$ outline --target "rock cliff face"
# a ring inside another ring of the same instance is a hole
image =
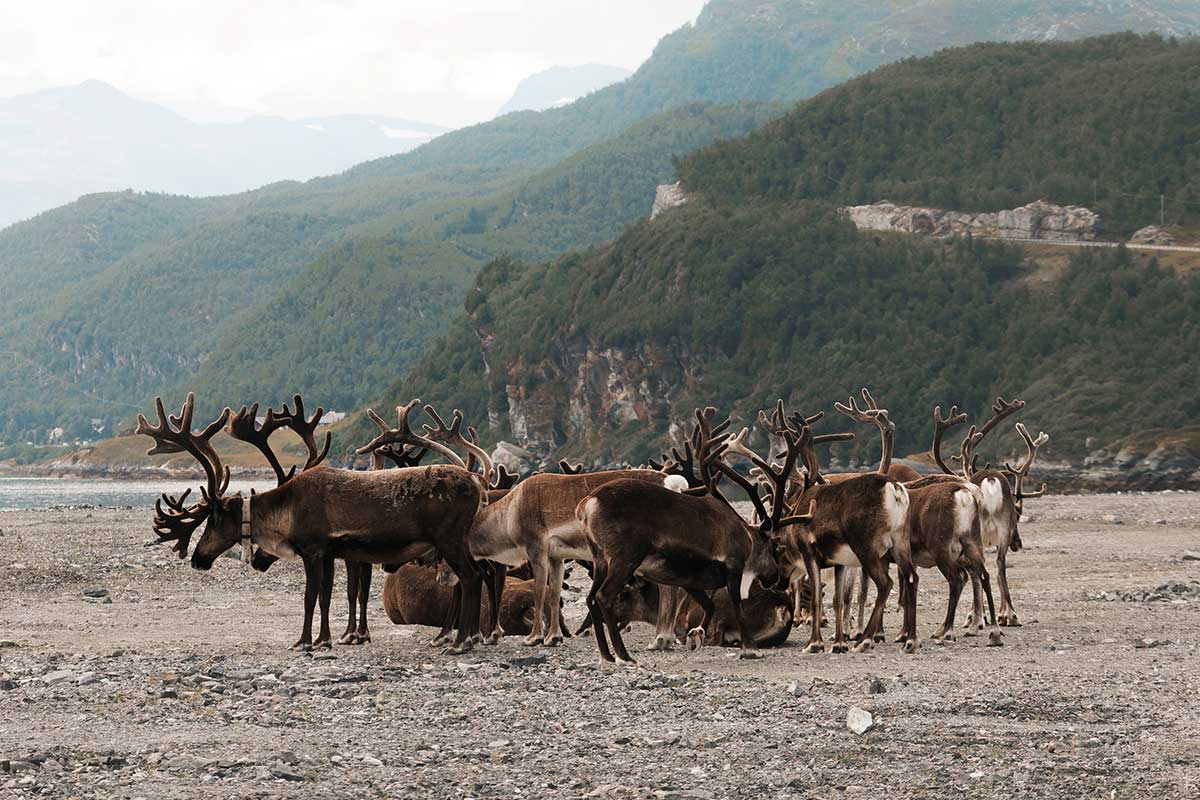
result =
[[[688,199],[680,181],[672,184],[664,184],[657,187],[650,217],[651,221],[665,211],[686,203]]]
[[[846,207],[841,210],[861,230],[889,231],[932,236],[968,235],[1014,239],[1037,239],[1055,241],[1094,241],[1102,230],[1101,219],[1094,211],[1078,206],[1061,206],[1040,199],[1016,209],[977,214],[922,207],[897,205],[886,201],[869,205]]]

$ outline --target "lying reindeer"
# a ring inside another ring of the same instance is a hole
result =
[[[455,585],[439,580],[439,569],[407,563],[385,579],[383,593],[383,603],[386,613],[393,623],[441,627],[450,609]],[[516,634],[527,634],[532,630],[536,600],[536,587],[533,580],[519,580],[508,576],[498,618],[505,631]],[[481,632],[485,637],[491,634],[491,611],[488,595],[484,593],[481,608]]]
[[[190,558],[193,567],[207,571],[221,554],[241,542],[248,560],[254,545],[281,559],[300,558],[306,570],[305,625],[298,647],[312,648],[311,622],[319,598],[322,622],[316,646],[331,647],[328,614],[335,558],[365,563],[398,564],[437,552],[455,571],[463,585],[466,609],[450,652],[468,651],[478,630],[478,612],[481,577],[467,549],[466,535],[482,501],[482,486],[454,453],[409,431],[407,417],[418,401],[399,409],[399,425],[384,442],[373,442],[364,452],[395,443],[425,447],[445,455],[453,463],[419,468],[362,472],[316,466],[289,477],[275,489],[251,496],[225,495],[230,475],[210,441],[233,415],[228,408],[202,432],[192,432],[195,395],[189,394],[179,416],[167,416],[160,398],[156,398],[157,424],[152,425],[139,414],[136,431],[156,441],[148,454],[188,452],[201,464],[207,480],[199,503],[185,506],[187,493],[177,499],[166,495],[156,506],[154,528],[161,542],[175,541],[173,549],[185,558],[192,533],[203,524],[204,531]]]

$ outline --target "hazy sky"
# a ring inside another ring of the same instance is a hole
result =
[[[350,112],[372,112],[454,125],[490,118],[524,76],[556,64],[608,63],[633,69],[647,57],[660,37],[696,17],[705,0],[240,0],[37,0],[0,3],[0,97],[99,78],[135,96],[156,100],[196,119],[227,119],[245,111],[295,117]]]

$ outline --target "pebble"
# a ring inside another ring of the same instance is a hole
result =
[[[853,707],[847,712],[846,725],[848,729],[857,735],[864,734],[875,726],[875,721],[871,713],[858,707]]]
[[[363,756],[361,759],[361,763],[367,766],[378,767],[383,766],[383,761],[369,754]]]
[[[110,596],[110,591],[106,588],[97,587],[95,588],[87,588],[81,591],[83,596],[89,598],[94,598],[98,599]]]
[[[802,697],[808,694],[812,686],[807,686],[797,681],[793,681],[788,685],[787,690],[788,693],[795,697]]]
[[[75,674],[72,670],[66,669],[57,670],[47,673],[41,677],[42,682],[48,684],[54,684],[75,678]]]
[[[870,695],[874,695],[881,694],[886,692],[886,688],[883,682],[880,678],[876,677],[871,679],[867,692]]]
[[[510,659],[508,663],[514,667],[523,668],[546,663],[549,657],[548,652],[542,651],[534,655]]]

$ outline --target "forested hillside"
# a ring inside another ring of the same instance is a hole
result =
[[[873,386],[893,411],[901,450],[925,449],[932,405],[957,403],[980,415],[997,393],[1029,400],[1028,422],[1055,431],[1053,453],[1074,457],[1136,431],[1194,425],[1200,417],[1200,400],[1180,390],[1200,369],[1200,275],[1163,268],[1154,260],[1120,251],[1082,251],[1061,271],[1041,270],[1014,247],[967,240],[941,241],[861,233],[836,210],[858,192],[947,205],[1027,202],[1051,187],[1076,185],[1075,171],[1102,169],[1115,178],[1153,181],[1171,196],[1194,198],[1200,119],[1191,100],[1200,81],[1200,44],[1123,35],[1063,45],[980,45],[890,67],[828,91],[747,137],[700,151],[677,165],[691,202],[651,222],[639,223],[614,242],[536,265],[500,258],[481,273],[460,317],[417,366],[385,392],[381,404],[419,393],[440,404],[459,406],[474,420],[498,420],[488,438],[513,438],[538,452],[587,453],[610,459],[641,460],[663,444],[670,421],[685,418],[691,406],[712,402],[747,417],[778,395],[805,409],[823,409],[857,385]],[[1063,102],[1042,113],[1060,79],[1081,80],[1084,75],[1101,76],[1112,102]],[[1138,206],[1113,199],[1108,209],[1122,229],[1137,225]],[[828,164],[844,191],[821,181]],[[1132,113],[1139,99],[1147,110],[1144,120]]]
[[[1011,208],[1037,198],[1088,206],[1101,214],[1109,232],[1119,237],[1158,220],[1163,201],[1170,225],[1200,221],[1200,105],[1193,101],[1200,92],[1200,40],[1177,41],[1123,34],[1064,44],[991,44],[943,51],[932,57],[892,65],[823,94],[742,141],[718,144],[683,160],[678,172],[689,190],[704,193],[717,203],[740,203],[750,197],[821,199],[848,205],[888,200],[976,212]]]
[[[531,262],[612,237],[649,210],[654,183],[674,178],[671,158],[718,139],[739,136],[778,111],[776,106],[742,102],[798,100],[873,65],[925,48],[983,38],[1045,38],[1134,26],[1179,32],[1197,15],[1175,2],[1031,2],[987,14],[965,1],[938,3],[939,27],[931,28],[916,0],[789,3],[713,0],[695,23],[667,36],[634,76],[560,109],[517,113],[444,136],[408,154],[365,163],[340,175],[203,201],[134,194],[92,197],[0,233],[0,282],[36,286],[1,324],[0,403],[6,410],[0,437],[37,439],[56,423],[79,434],[94,416],[110,425],[145,406],[152,394],[201,387],[207,404],[284,399],[292,390],[326,393],[325,405],[347,405],[368,399],[409,364],[445,325],[473,271],[504,252]],[[734,103],[722,111],[691,104]],[[359,294],[367,284],[377,289],[373,297]]]
[[[859,386],[870,385],[893,412],[901,453],[928,448],[932,405],[957,403],[981,416],[996,393],[1028,399],[1027,423],[1054,431],[1052,454],[1073,457],[1139,429],[1182,427],[1200,420],[1200,400],[1185,390],[1200,368],[1200,274],[1180,275],[1120,251],[1082,251],[1059,276],[1038,276],[1013,246],[963,240],[943,242],[859,233],[828,206],[761,202],[714,209],[694,203],[630,231],[611,245],[534,266],[499,260],[481,274],[464,315],[415,368],[386,392],[380,406],[418,394],[440,405],[462,407],[471,420],[500,419],[487,438],[513,438],[540,451],[638,462],[663,446],[670,422],[685,419],[693,406],[714,403],[746,420],[779,395],[809,414]],[[878,447],[868,435],[859,446]]]

